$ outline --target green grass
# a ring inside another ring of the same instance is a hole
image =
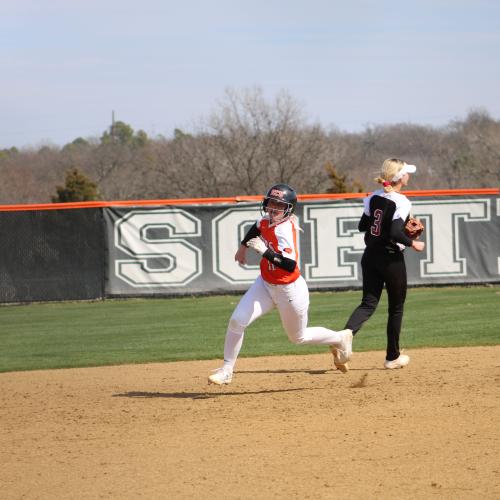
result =
[[[0,307],[0,372],[25,370],[182,360],[221,358],[227,322],[240,296],[211,296],[194,298],[106,300],[102,302],[54,303]],[[500,344],[500,286],[430,288],[414,288],[409,290],[405,313],[401,343],[404,348],[491,345]],[[241,356],[275,355],[324,352],[325,347],[297,346],[289,343],[281,325],[277,312],[273,311],[256,322],[247,330]],[[361,295],[359,291],[325,292],[311,294],[310,325],[342,329],[349,315],[359,302]],[[377,311],[355,338],[355,351],[385,350],[385,327],[387,303],[385,293]]]

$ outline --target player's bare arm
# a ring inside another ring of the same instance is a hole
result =
[[[234,260],[238,262],[239,264],[244,265],[246,262],[247,249],[246,245],[242,244],[241,243],[234,257]]]

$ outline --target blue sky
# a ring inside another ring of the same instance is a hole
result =
[[[1,0],[0,7],[0,148],[48,144],[62,145],[78,137],[99,136],[110,125],[112,109],[116,118],[150,134],[170,136],[176,127],[190,131],[194,122],[211,113],[227,88],[242,89],[259,85],[270,100],[284,88],[298,101],[309,121],[356,132],[368,125],[405,122],[442,126],[454,119],[463,119],[469,110],[483,107],[494,117],[500,119],[500,2],[496,0],[423,0],[419,1],[255,0],[141,0]]]

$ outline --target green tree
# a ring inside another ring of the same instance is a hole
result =
[[[145,131],[139,129],[135,134],[133,128],[128,124],[121,121],[117,121],[111,126],[110,130],[103,133],[101,137],[101,144],[111,144],[126,145],[136,147],[140,147],[144,146],[148,143],[149,139]]]
[[[325,169],[331,185],[326,191],[328,193],[360,193],[364,191],[361,183],[357,181],[349,184],[346,180],[348,175],[343,175],[339,174],[332,162],[326,162]]]
[[[19,153],[19,151],[16,147],[12,147],[9,149],[1,149],[0,152],[0,159],[2,158],[9,157],[15,155]]]
[[[190,134],[186,133],[180,129],[179,128],[175,128],[174,131],[174,140],[181,140],[184,138],[190,138],[193,136]]]
[[[96,184],[82,173],[76,168],[74,168],[67,171],[66,175],[65,186],[56,186],[57,195],[52,197],[52,203],[58,203],[89,201],[97,200],[99,197]]]
[[[132,141],[134,146],[141,147],[146,146],[149,140],[149,139],[145,131],[141,130],[138,130],[133,137]]]
[[[125,144],[130,144],[134,135],[134,131],[132,127],[124,122],[118,121],[111,126],[109,131],[105,131],[101,137],[101,143],[103,144],[116,143],[124,145]]]
[[[77,146],[87,146],[89,145],[88,141],[81,137],[79,137],[74,140],[73,140],[71,144]]]
[[[65,153],[83,149],[88,147],[89,146],[89,142],[81,137],[78,137],[70,143],[66,144],[62,149],[62,152],[66,152]]]

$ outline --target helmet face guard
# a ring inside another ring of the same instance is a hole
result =
[[[283,220],[291,216],[295,210],[297,200],[297,196],[293,188],[285,184],[278,184],[271,187],[261,203],[261,212],[263,215],[267,213],[275,220],[277,214],[282,212],[283,215],[277,220]],[[273,206],[269,206],[272,199]]]

